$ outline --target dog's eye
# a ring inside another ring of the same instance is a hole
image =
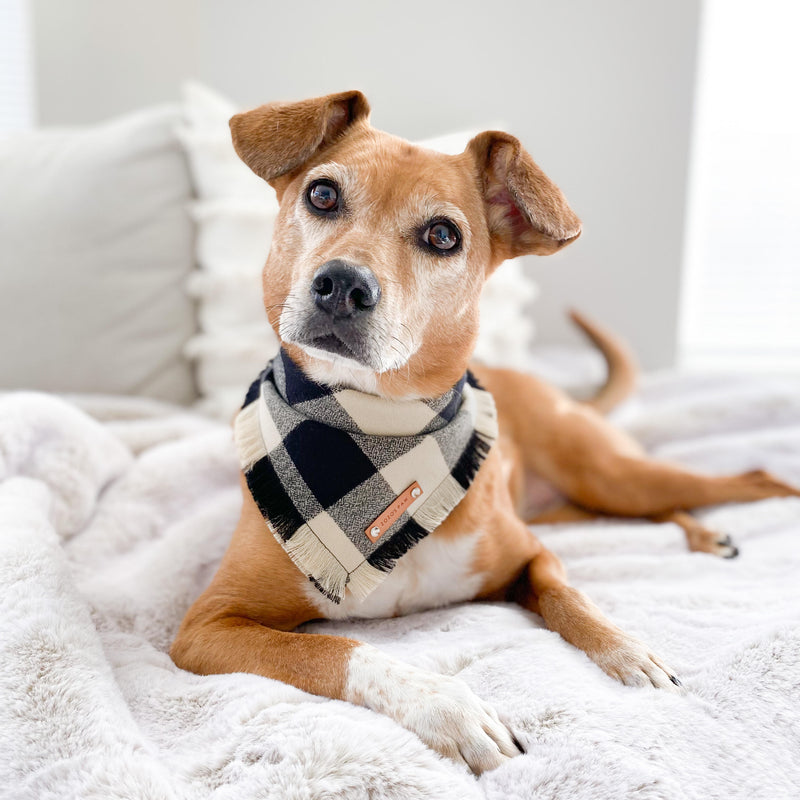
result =
[[[430,224],[423,233],[422,238],[424,242],[435,250],[441,253],[451,253],[458,249],[461,239],[460,233],[457,227],[453,224],[447,221],[437,221]]]
[[[307,204],[312,212],[320,214],[328,214],[336,212],[339,207],[339,190],[335,183],[329,180],[323,179],[312,181],[309,186],[306,195]]]

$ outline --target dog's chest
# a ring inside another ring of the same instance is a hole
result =
[[[339,605],[326,599],[309,583],[307,590],[308,598],[320,611],[322,616],[329,619],[362,618],[388,618],[470,599],[476,596],[483,583],[483,576],[473,570],[476,546],[483,535],[480,531],[447,538],[429,535],[402,557],[381,584],[365,600],[357,600],[348,591]]]

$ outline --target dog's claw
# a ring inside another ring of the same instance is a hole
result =
[[[521,754],[523,754],[526,752],[523,747],[514,733],[510,731],[512,740],[514,744]]]
[[[682,683],[677,677],[673,675],[669,675],[669,679],[674,685],[678,687],[682,687]]]
[[[738,548],[734,545],[730,535],[725,535],[725,536],[716,540],[715,543],[717,549],[716,551],[718,555],[728,559],[737,557],[739,554]]]
[[[724,558],[735,558],[740,552],[729,535],[698,526],[686,529],[688,542],[691,550],[697,552],[702,552]]]

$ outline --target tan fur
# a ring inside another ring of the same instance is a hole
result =
[[[573,309],[570,313],[571,319],[603,354],[608,366],[608,378],[600,390],[585,403],[601,413],[608,412],[618,405],[635,390],[637,371],[634,357],[627,344],[605,329]]]
[[[211,584],[187,613],[171,651],[172,658],[179,665],[201,674],[247,671],[285,681],[311,693],[342,699],[348,654],[356,642],[340,637],[314,635],[302,636],[289,632],[317,615],[316,609],[303,598],[302,585],[305,580],[278,542],[266,531],[264,521],[242,478],[243,504],[241,516],[228,550]]]
[[[511,135],[494,132],[479,134],[459,156],[429,152],[369,127],[368,106],[361,93],[349,92],[294,104],[273,104],[232,118],[233,143],[244,161],[275,187],[282,204],[262,282],[268,318],[294,360],[317,381],[340,382],[390,398],[433,397],[449,389],[465,371],[478,331],[478,300],[484,280],[503,258],[528,253],[553,253],[579,236],[581,225],[561,194]],[[525,482],[531,477],[566,499],[556,508],[539,509],[539,521],[597,514],[655,517],[682,525],[694,548],[723,554],[684,511],[697,506],[799,493],[762,472],[732,477],[707,477],[649,459],[634,441],[608,424],[597,411],[532,377],[508,370],[474,367],[476,375],[497,401],[500,435],[463,501],[431,536],[444,546],[467,535],[478,538],[470,574],[479,577],[477,598],[513,599],[541,614],[547,624],[623,682],[671,688],[670,670],[641,644],[614,626],[585,596],[567,584],[562,564],[536,540],[518,514],[526,507]],[[401,710],[381,679],[419,686],[418,671],[403,678],[405,668],[342,637],[291,633],[299,625],[323,614],[309,596],[307,581],[269,532],[244,483],[243,514],[215,579],[187,614],[170,653],[178,666],[201,673],[248,671],[285,681],[313,693],[357,702],[393,715],[442,752],[464,759],[475,771],[495,766],[509,755],[509,736],[487,707],[441,676],[429,676],[431,690],[406,699]],[[368,266],[381,285],[382,297],[371,318],[369,364],[320,357],[294,341],[309,307],[308,286],[317,267],[334,257]],[[625,347],[603,329],[577,315],[576,321],[607,355],[611,378],[593,405],[606,410],[632,390],[635,370]],[[336,178],[346,196],[349,211],[334,222],[313,217],[302,204],[306,185],[312,177]],[[415,230],[440,214],[457,221],[463,236],[463,253],[446,259],[419,250]],[[463,697],[476,723],[470,728],[451,715],[453,697]],[[412,703],[423,703],[421,714],[411,718],[406,712]]]

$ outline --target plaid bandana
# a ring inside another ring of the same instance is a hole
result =
[[[315,383],[281,350],[250,388],[235,422],[235,438],[241,464],[250,490],[270,530],[294,562],[324,596],[339,604],[347,587],[357,597],[364,598],[378,586],[402,555],[438,526],[463,498],[498,433],[493,397],[480,387],[469,371],[451,390],[436,399],[412,401],[391,400],[350,389],[335,389]]]

